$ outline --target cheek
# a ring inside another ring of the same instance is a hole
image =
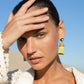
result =
[[[44,56],[48,57],[48,59],[52,59],[51,58],[51,57],[55,57],[57,55],[58,49],[58,41],[57,37],[54,36],[56,35],[51,35],[47,37],[43,40],[42,41],[42,42],[39,46],[40,50],[42,53],[43,55],[44,53]],[[40,42],[39,41],[39,43],[40,43]],[[49,58],[49,57],[50,57],[50,58]]]

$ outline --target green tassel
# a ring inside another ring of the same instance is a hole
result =
[[[59,46],[58,54],[60,55],[64,55],[65,54],[64,47],[62,45],[60,48]]]
[[[26,61],[26,59],[24,57],[24,61]]]

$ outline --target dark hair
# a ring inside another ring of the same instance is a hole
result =
[[[36,0],[35,3],[30,7],[35,6],[40,7],[40,8],[44,7],[48,7],[48,13],[52,19],[55,23],[56,26],[58,26],[59,22],[59,16],[58,12],[56,8],[50,0]],[[17,5],[16,6],[13,10],[13,14],[15,15],[19,9],[20,9],[22,5],[28,1],[29,0],[24,0],[22,1]]]

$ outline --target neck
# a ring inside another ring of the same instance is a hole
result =
[[[52,63],[45,68],[41,70],[37,71],[35,71],[35,80],[40,80],[41,81],[42,80],[47,81],[51,79],[52,77],[52,79],[57,77],[61,75],[63,73],[64,69],[61,63],[59,62],[55,59]]]

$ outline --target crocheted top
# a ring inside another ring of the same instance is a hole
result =
[[[7,82],[7,74],[6,74],[8,71],[8,64],[9,58],[8,60],[9,55],[8,52],[9,50],[8,49],[6,50],[3,49],[2,41],[1,36],[1,31],[0,34],[0,82],[4,83],[2,82]],[[0,84],[1,84],[2,83],[0,83]]]

